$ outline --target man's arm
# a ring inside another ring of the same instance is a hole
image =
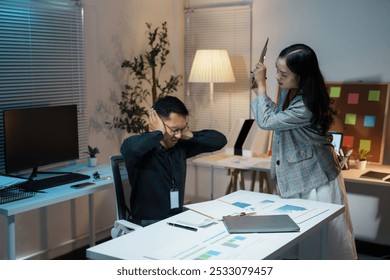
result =
[[[192,157],[201,153],[210,152],[216,151],[221,149],[227,144],[227,140],[225,135],[215,130],[202,130],[200,131],[196,131],[192,132],[193,137],[187,141],[189,142],[187,153],[187,157]]]

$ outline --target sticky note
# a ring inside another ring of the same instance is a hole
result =
[[[368,96],[368,100],[371,101],[379,101],[380,97],[380,91],[378,90],[370,90]]]
[[[358,104],[359,102],[359,94],[357,93],[349,93],[348,95],[348,99],[347,103],[350,104]]]
[[[361,139],[359,142],[359,150],[362,150],[371,151],[371,140],[365,139]]]
[[[356,124],[356,114],[347,113],[345,116],[345,124],[354,125]]]
[[[342,143],[342,147],[352,148],[354,145],[354,138],[353,136],[345,135],[343,137]]]
[[[330,90],[330,97],[333,98],[339,98],[340,96],[341,91],[341,87],[331,87]]]
[[[367,115],[365,116],[364,117],[364,121],[363,126],[368,127],[375,127],[375,123],[376,117],[374,116]]]

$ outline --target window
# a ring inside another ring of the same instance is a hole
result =
[[[65,0],[61,1],[45,0],[28,1],[24,0],[1,0],[0,5],[0,136],[0,147],[4,146],[3,121],[3,109],[77,104],[78,108],[79,143],[80,151],[85,150],[88,142],[88,130],[86,110],[85,79],[84,44],[83,9],[79,1],[73,0]],[[4,156],[2,148],[0,154],[0,170],[4,172]]]
[[[250,102],[249,75],[251,68],[251,5],[207,8],[191,9],[186,9],[185,20],[185,56],[186,90],[185,102],[190,111],[190,124],[193,129],[197,129],[214,128],[228,135],[236,118],[250,118]],[[197,49],[227,49],[232,65],[236,81],[235,83],[214,83],[214,102],[210,103],[210,85],[207,83],[188,83],[188,79],[192,63]]]

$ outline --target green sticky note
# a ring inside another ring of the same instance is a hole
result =
[[[348,114],[348,112],[345,116],[345,124],[354,125],[356,124],[356,114]]]
[[[378,90],[371,90],[369,91],[368,100],[371,101],[379,101],[380,97],[380,91]]]
[[[339,98],[341,93],[341,87],[331,87],[330,90],[330,97],[335,98]]]

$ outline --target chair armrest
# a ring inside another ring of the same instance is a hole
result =
[[[115,220],[114,226],[111,230],[111,237],[114,238],[118,237],[122,235],[126,234],[138,229],[142,228],[142,226],[140,226],[134,223],[132,223],[126,220],[117,220],[116,222]]]

